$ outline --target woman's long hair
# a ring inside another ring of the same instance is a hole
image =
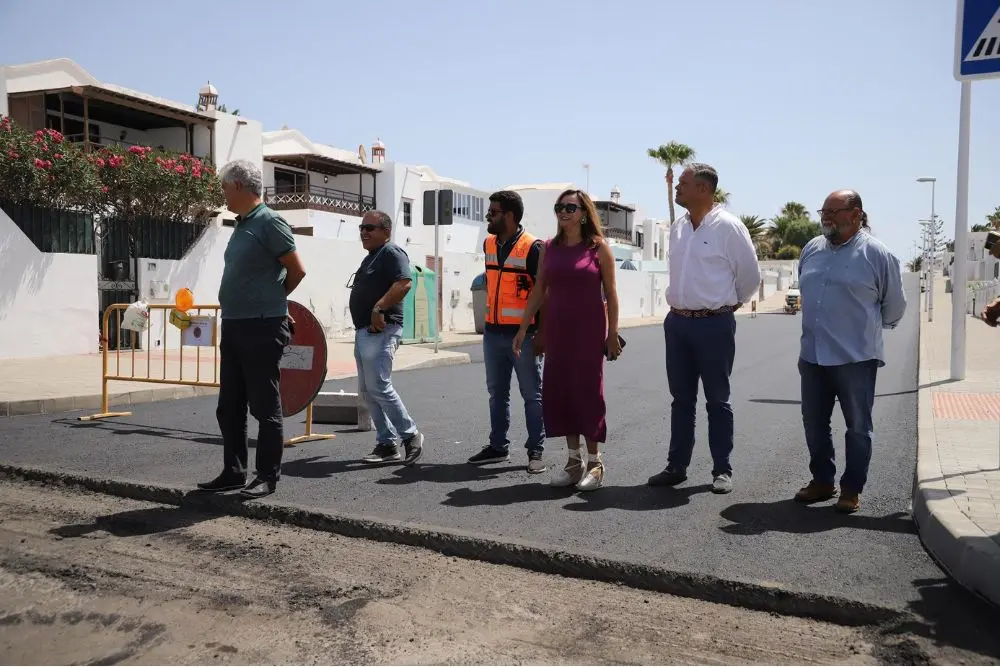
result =
[[[581,226],[581,231],[583,242],[588,248],[598,245],[604,238],[598,213],[593,200],[583,191],[576,189],[568,189],[561,193],[555,202],[560,203],[567,195],[576,195],[582,204],[584,216]],[[562,227],[557,223],[557,231],[552,243],[560,245],[565,241]]]

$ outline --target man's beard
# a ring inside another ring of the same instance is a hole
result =
[[[487,232],[492,235],[497,235],[504,231],[504,224],[497,222],[492,222],[492,221],[488,223]]]
[[[822,226],[821,229],[822,233],[828,240],[832,241],[836,241],[839,237],[839,228],[835,225],[828,226]]]

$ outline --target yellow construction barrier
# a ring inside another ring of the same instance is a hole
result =
[[[147,306],[151,315],[155,311],[163,311],[162,345],[155,354],[162,357],[162,371],[157,378],[153,374],[153,326],[148,326],[142,333],[121,328],[122,316],[131,304],[111,304],[104,312],[102,323],[102,401],[100,413],[78,417],[81,422],[132,415],[131,411],[110,411],[108,386],[110,381],[121,381],[199,387],[219,388],[219,357],[218,334],[220,305],[192,305],[185,315],[191,318],[193,326],[197,326],[200,317],[207,317],[211,327],[208,333],[212,354],[202,354],[202,348],[209,345],[185,345],[183,330],[177,329],[180,339],[177,362],[176,374],[168,374],[170,321],[170,311],[175,311],[175,306],[170,304],[151,304]],[[336,438],[334,434],[313,433],[313,406],[311,402],[306,409],[305,434],[285,440],[284,447],[292,447],[301,442]],[[111,330],[111,319],[114,314],[117,333],[116,341],[121,341],[123,332],[130,335],[131,349],[123,354],[119,344],[114,351],[115,363],[114,373],[110,372],[109,334]],[[185,380],[185,349],[195,348],[193,371],[190,367]],[[136,351],[136,340],[144,334],[146,338],[145,350]],[[211,362],[211,380],[207,379],[209,374],[203,371],[203,361],[206,365]],[[140,374],[144,357],[145,375]],[[123,355],[126,367],[123,373]],[[157,370],[161,370],[158,359]]]

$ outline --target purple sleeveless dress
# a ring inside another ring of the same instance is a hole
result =
[[[607,319],[602,290],[598,249],[585,247],[582,243],[575,246],[555,245],[551,240],[546,243],[543,271],[547,287],[547,298],[543,317],[545,345],[542,406],[546,437],[560,437],[578,435],[599,442],[606,442],[606,409],[603,391],[604,348],[607,337]]]

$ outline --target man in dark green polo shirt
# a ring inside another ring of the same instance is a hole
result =
[[[242,488],[242,494],[249,497],[261,497],[274,492],[279,476],[284,443],[282,412],[279,391],[279,363],[291,335],[286,298],[299,284],[305,275],[290,227],[286,221],[262,202],[262,174],[257,166],[247,160],[237,160],[226,165],[219,173],[228,208],[237,215],[235,228],[224,253],[224,268],[219,291],[222,322],[220,347],[221,363],[217,417],[223,438],[224,470],[215,480],[197,485],[205,491],[224,491]],[[250,483],[245,483],[248,461],[247,406],[259,425],[256,453],[256,475]]]

